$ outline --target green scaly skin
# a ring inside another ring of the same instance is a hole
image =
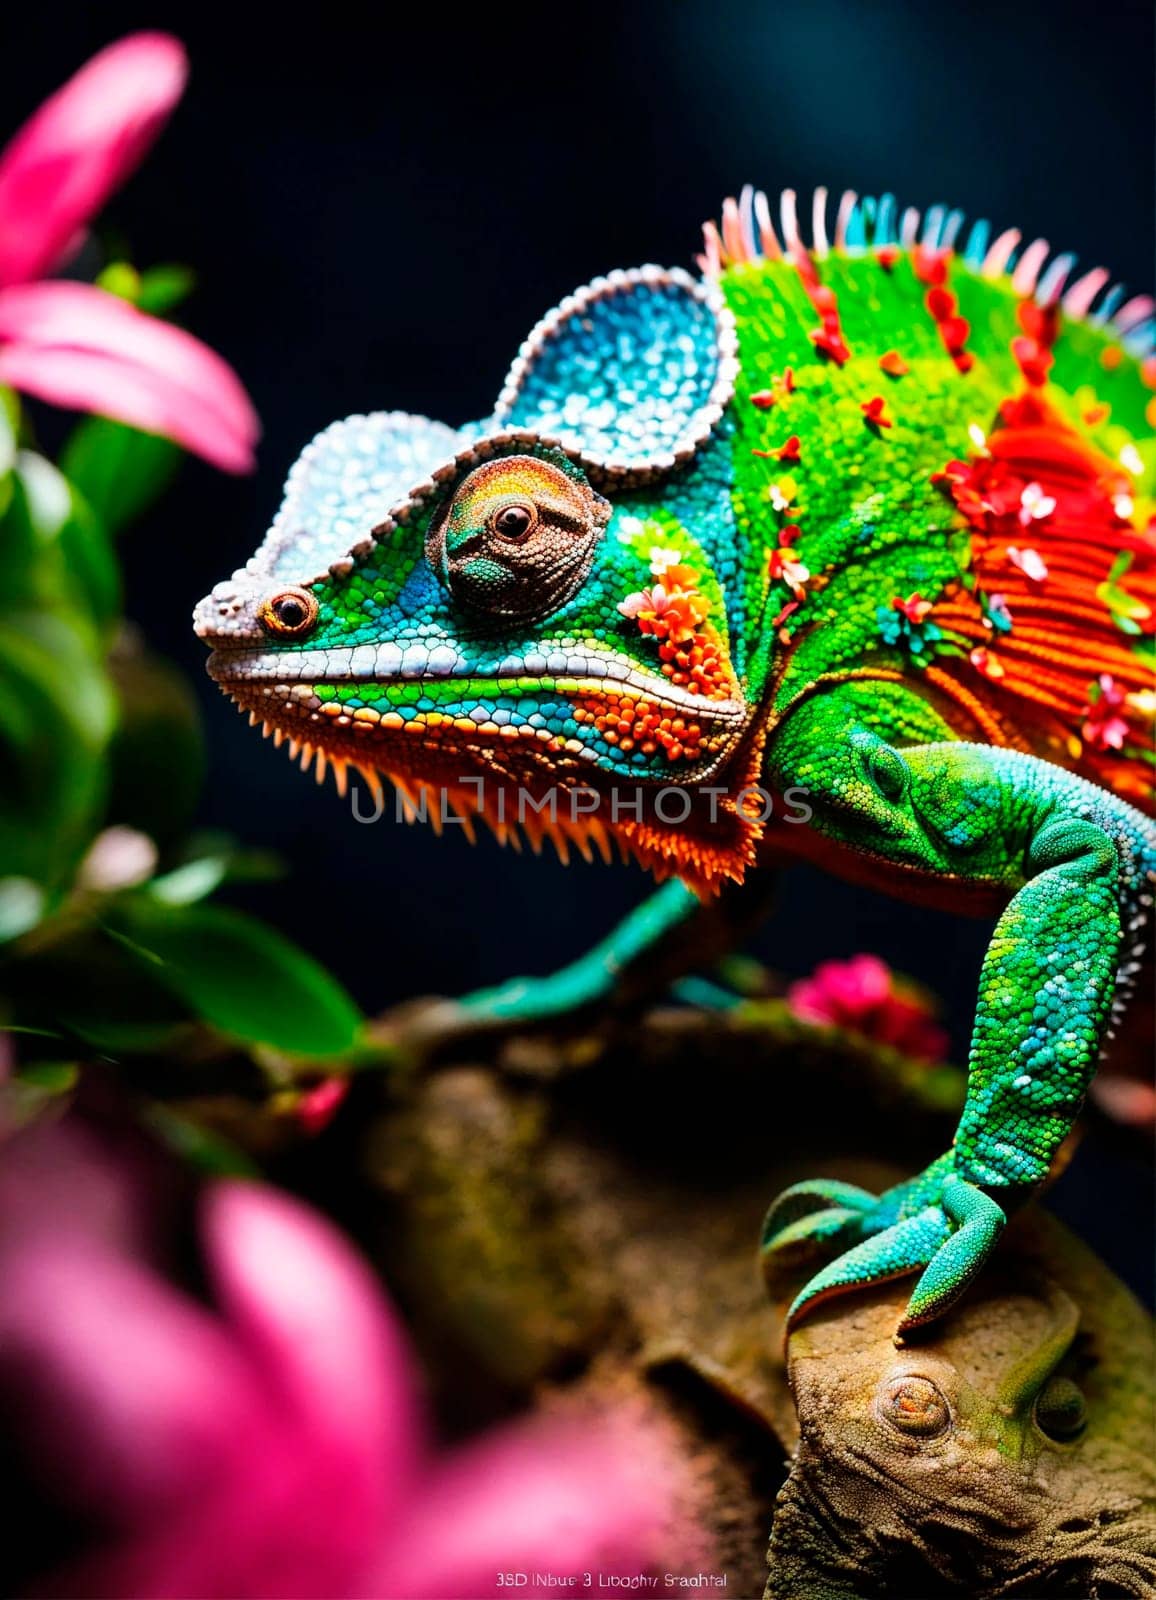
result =
[[[940,1316],[980,1269],[1012,1207],[1039,1185],[1078,1113],[1156,877],[1156,830],[1142,813],[1061,765],[990,742],[935,688],[927,666],[965,661],[970,641],[945,630],[893,627],[893,600],[916,594],[934,603],[972,586],[969,528],[933,478],[952,459],[973,457],[1023,379],[1013,351],[1020,295],[954,260],[949,285],[970,330],[965,374],[925,307],[926,281],[905,253],[884,268],[871,256],[834,253],[820,263],[850,355],[837,362],[817,349],[814,285],[787,260],[731,264],[720,283],[739,336],[735,387],[674,463],[662,455],[652,474],[598,468],[600,437],[562,414],[539,427],[508,405],[496,421],[525,430],[469,453],[485,425],[430,448],[407,481],[433,474],[395,518],[369,496],[343,507],[339,458],[329,490],[288,506],[259,556],[198,609],[198,629],[215,648],[210,671],[246,710],[310,753],[388,774],[410,789],[443,784],[460,810],[467,775],[512,791],[591,788],[604,805],[626,779],[648,795],[677,786],[694,799],[686,821],[554,827],[555,842],[617,842],[672,881],[588,955],[550,978],[520,980],[465,1002],[469,1018],[532,1025],[611,998],[648,969],[670,980],[659,950],[678,948],[677,967],[693,966],[701,893],[789,850],[912,899],[1000,914],[980,980],[965,1110],[952,1149],[912,1181],[879,1197],[823,1181],[796,1186],[771,1207],[763,1248],[775,1262],[821,1246],[842,1251],[795,1299],[791,1319],[830,1293],[906,1273],[919,1273],[900,1333]],[[1046,392],[1054,413],[1109,461],[1132,451],[1138,492],[1151,484],[1156,458],[1138,366],[1104,327],[1064,322]],[[645,392],[646,375],[615,373],[631,340],[615,332],[600,352],[595,322],[564,331],[566,366],[550,368],[531,339],[544,390],[568,380],[577,396]],[[698,604],[683,651],[706,645],[707,677],[680,690],[671,637],[643,624],[665,561],[678,563]],[[550,607],[535,606],[536,574],[494,536],[495,507],[523,503],[571,564],[551,571]],[[805,790],[811,826],[761,830],[734,795],[756,780],[779,797]],[[289,584],[308,612],[299,638],[271,623],[268,609]],[[662,391],[676,408],[696,369],[689,361]],[[719,815],[703,823],[704,784],[726,789]],[[870,422],[863,403],[881,395],[888,427]],[[776,548],[805,565],[807,577],[774,566]],[[897,349],[907,370],[888,378],[879,357]],[[419,443],[438,425],[402,418]],[[342,435],[332,450],[375,450]],[[794,384],[765,396],[790,367]],[[613,301],[631,312],[634,284]]]

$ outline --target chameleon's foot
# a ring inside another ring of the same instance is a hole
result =
[[[849,1184],[819,1180],[794,1186],[778,1197],[766,1219],[763,1242],[764,1266],[777,1270],[821,1245],[845,1246],[844,1252],[808,1281],[790,1306],[787,1316],[788,1331],[812,1306],[835,1294],[921,1271],[897,1331],[897,1338],[940,1317],[971,1283],[986,1260],[1006,1220],[1004,1210],[984,1192],[953,1173],[947,1157],[916,1178],[876,1198]]]

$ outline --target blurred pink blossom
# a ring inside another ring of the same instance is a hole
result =
[[[295,1109],[298,1122],[305,1132],[311,1135],[320,1133],[330,1123],[348,1094],[349,1086],[349,1077],[329,1076],[301,1093]]]
[[[792,1012],[803,1020],[847,1030],[892,1047],[913,1058],[935,1062],[943,1060],[949,1043],[945,1032],[935,1021],[929,1004],[914,989],[898,978],[880,958],[862,953],[844,961],[831,961],[820,964],[811,976],[790,985],[787,998]]]
[[[197,339],[90,284],[39,281],[79,244],[86,226],[109,196],[133,172],[181,96],[187,75],[186,54],[178,41],[161,33],[138,33],[104,49],[40,107],[0,154],[0,382],[56,404],[94,412],[173,439],[227,471],[250,470],[259,427],[252,405],[232,369]]]
[[[369,1270],[330,1224],[295,1199],[262,1185],[218,1180],[201,1195],[200,1230],[207,1299],[193,1298],[157,1272],[141,1234],[152,1211],[130,1173],[112,1163],[85,1130],[67,1125],[10,1142],[0,1182],[0,1390],[41,1484],[104,1535],[89,1555],[34,1583],[38,1594],[131,1597],[306,1597],[413,1600],[497,1594],[499,1572],[513,1568],[567,1575],[655,1558],[674,1485],[652,1433],[640,1425],[540,1422],[509,1427],[446,1456],[430,1451],[411,1357],[398,1319]]]
[[[1152,1082],[1115,1073],[1100,1072],[1090,1086],[1091,1097],[1105,1114],[1115,1121],[1150,1132],[1156,1128],[1156,1086]]]

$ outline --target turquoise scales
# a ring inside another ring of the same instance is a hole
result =
[[[977,224],[960,254],[961,216],[844,196],[829,226],[826,194],[816,194],[808,248],[789,193],[775,228],[766,199],[749,189],[706,232],[703,281],[652,266],[595,281],[545,317],[521,349],[490,419],[459,429],[397,413],[349,419],[321,433],[291,471],[282,508],[257,555],[197,608],[213,676],[252,718],[343,789],[350,768],[485,821],[500,838],[630,855],[671,881],[588,956],[551,978],[524,980],[464,1003],[470,1017],[529,1024],[654,983],[699,960],[719,933],[718,890],[754,899],[762,865],[792,853],[915,899],[1000,917],[980,982],[966,1106],[953,1148],[919,1177],[879,1198],[819,1181],[790,1190],[771,1210],[765,1247],[773,1258],[822,1246],[840,1253],[802,1291],[795,1316],[824,1294],[901,1272],[919,1273],[903,1329],[940,1315],[983,1263],[1009,1209],[1041,1182],[1077,1111],[1112,1012],[1136,967],[1156,869],[1151,787],[1151,636],[1156,608],[1156,548],[1147,522],[1153,477],[1152,301],[1123,298],[1098,268],[1071,282],[1072,260]],[[792,829],[751,804],[752,785],[807,793],[811,824]]]

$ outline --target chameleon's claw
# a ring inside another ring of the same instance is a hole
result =
[[[776,1268],[789,1263],[803,1246],[810,1248],[822,1243],[847,1243],[851,1246],[807,1282],[786,1314],[788,1331],[812,1306],[831,1295],[922,1270],[899,1325],[896,1338],[941,1316],[970,1284],[989,1255],[1007,1219],[1001,1207],[984,1192],[952,1172],[941,1161],[919,1177],[875,1199],[854,1186],[822,1181],[797,1185],[783,1193],[771,1208],[764,1233],[764,1265]]]

